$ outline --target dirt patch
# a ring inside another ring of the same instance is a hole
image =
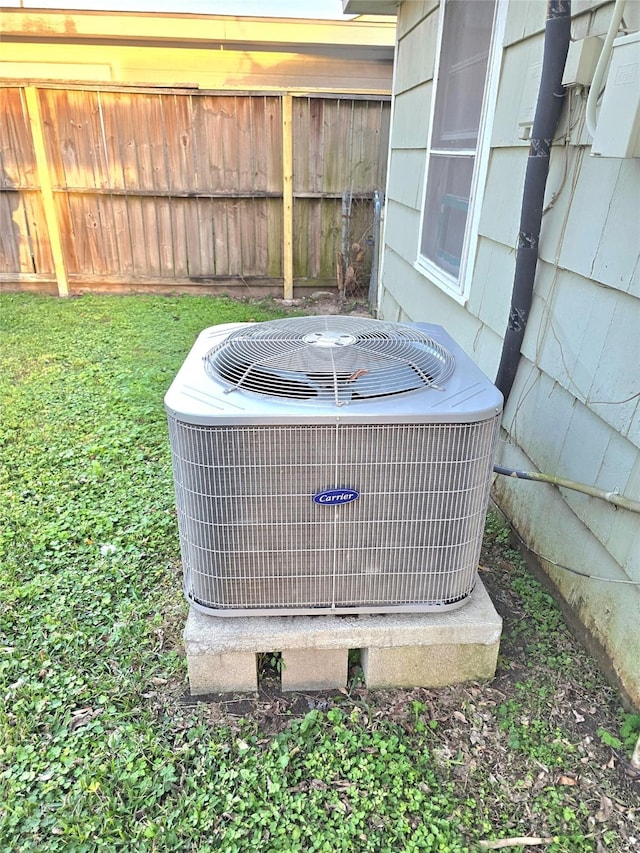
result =
[[[302,298],[289,300],[273,299],[274,304],[291,313],[310,315],[343,315],[365,317],[372,317],[373,315],[366,299],[356,298],[342,298],[336,292],[318,290],[313,292],[308,296]]]

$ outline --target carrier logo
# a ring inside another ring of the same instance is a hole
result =
[[[359,496],[359,492],[352,489],[330,489],[318,493],[313,496],[313,501],[318,504],[325,505],[336,505],[349,503],[356,500]]]

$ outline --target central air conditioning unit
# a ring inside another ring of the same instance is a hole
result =
[[[502,405],[502,395],[439,325],[402,324],[345,316],[313,316],[247,324],[228,324],[203,330],[164,398],[168,416],[186,597],[193,606],[213,616],[444,611],[464,604],[474,589]]]

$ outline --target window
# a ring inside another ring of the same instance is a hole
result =
[[[488,102],[495,86],[489,85],[496,79],[495,44],[498,40],[494,37],[497,0],[444,0],[441,23],[427,166],[418,266],[429,273],[437,283],[462,300],[466,294],[465,275],[467,258],[474,243],[471,233],[477,222],[473,208],[473,201],[480,183],[479,178],[486,165],[486,158],[482,158],[482,131]]]

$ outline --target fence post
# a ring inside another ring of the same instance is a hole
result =
[[[50,167],[47,156],[43,126],[37,89],[33,86],[26,86],[24,90],[27,110],[34,148],[38,178],[53,261],[59,297],[65,297],[69,295],[67,274],[59,225],[56,213],[54,196],[51,181]]]
[[[284,93],[282,97],[282,141],[283,149],[282,153],[283,175],[283,299],[293,299],[293,293],[293,96],[289,93]]]

